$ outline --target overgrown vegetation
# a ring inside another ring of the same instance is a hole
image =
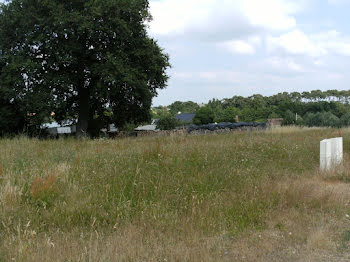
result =
[[[350,180],[349,164],[350,130],[284,128],[261,132],[239,132],[215,135],[155,137],[115,140],[81,140],[65,139],[50,141],[22,138],[0,140],[0,261],[203,261],[278,261],[282,256],[285,261],[340,261],[347,258],[349,218]],[[344,136],[345,166],[332,173],[319,174],[319,140],[339,135]]]

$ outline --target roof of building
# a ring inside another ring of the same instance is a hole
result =
[[[176,119],[182,122],[188,122],[192,121],[195,115],[194,113],[179,113],[181,114],[177,114],[175,117],[175,119]]]
[[[155,131],[156,129],[156,125],[152,124],[154,125],[150,125],[140,126],[136,128],[135,127],[135,131]]]

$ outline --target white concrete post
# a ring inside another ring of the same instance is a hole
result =
[[[327,139],[321,141],[320,144],[320,170],[322,171],[326,171],[331,169],[342,163],[343,159],[343,140],[342,136],[337,138]]]
[[[341,137],[336,138],[331,139],[332,141],[332,157],[334,160],[334,164],[337,165],[341,164],[343,160],[343,138]]]
[[[330,169],[331,165],[331,142],[329,139],[325,139],[320,142],[320,167],[321,171],[325,171]]]

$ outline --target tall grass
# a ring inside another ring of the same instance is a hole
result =
[[[291,247],[311,250],[326,246],[331,254],[345,254],[337,246],[345,233],[340,228],[347,222],[345,214],[350,214],[349,204],[349,171],[344,167],[330,174],[320,174],[317,170],[319,158],[319,140],[340,134],[344,136],[346,160],[350,149],[350,132],[346,130],[295,128],[281,131],[241,132],[213,135],[131,138],[118,140],[85,140],[63,139],[46,141],[24,138],[0,140],[0,261],[109,261],[205,261],[260,260],[271,261],[278,256],[278,247],[283,242],[286,250]],[[271,247],[259,248],[260,238],[266,233],[265,244],[270,243]],[[278,235],[273,239],[266,236],[273,233]],[[285,235],[284,241],[275,241]],[[325,239],[330,231],[331,239]],[[261,249],[267,251],[260,256]],[[248,247],[255,247],[254,252]],[[315,226],[319,222],[322,227]]]

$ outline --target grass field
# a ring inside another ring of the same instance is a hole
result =
[[[285,128],[254,132],[235,132],[229,134],[134,138],[115,140],[80,140],[68,139],[43,141],[24,138],[0,140],[0,261],[200,261],[350,261],[350,130]],[[344,165],[329,173],[319,173],[319,140],[340,135],[344,137]]]

